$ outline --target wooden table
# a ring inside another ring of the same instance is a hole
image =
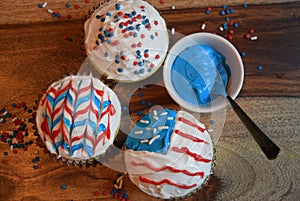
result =
[[[160,0],[149,0],[153,5],[160,10],[170,29],[175,28],[176,32],[183,34],[189,34],[202,31],[215,32],[225,37],[229,35],[227,31],[220,32],[219,27],[225,22],[225,16],[220,16],[221,7],[224,3],[230,8],[234,8],[235,12],[229,15],[231,21],[238,22],[239,26],[235,31],[232,41],[239,51],[247,53],[243,59],[245,70],[245,82],[237,101],[259,125],[282,149],[281,155],[275,161],[268,161],[230,107],[225,110],[226,119],[222,128],[222,135],[216,146],[217,164],[214,175],[206,188],[185,200],[300,200],[300,156],[300,139],[299,134],[300,126],[300,69],[299,64],[300,42],[300,1],[292,0],[249,0],[247,9],[242,7],[243,1],[209,1],[205,2],[188,0],[183,1],[165,0],[163,4]],[[8,143],[0,142],[0,200],[118,200],[109,195],[104,195],[102,191],[109,191],[118,172],[102,165],[81,168],[53,162],[52,157],[36,144],[36,137],[32,128],[34,124],[28,121],[32,115],[28,109],[24,110],[24,104],[34,112],[35,102],[42,90],[54,81],[70,74],[76,74],[84,59],[81,43],[83,21],[88,12],[98,1],[92,0],[89,4],[82,0],[70,1],[71,7],[66,9],[65,5],[69,1],[57,0],[51,0],[45,8],[38,8],[38,4],[44,4],[44,1],[32,0],[33,1],[19,0],[14,1],[2,0],[0,4],[0,89],[1,93],[0,107],[15,115],[27,124],[28,136],[23,137],[25,142],[33,141],[26,151],[20,148],[9,149]],[[151,87],[143,98],[147,100],[147,94],[158,94],[150,99],[156,104],[171,107],[175,105],[162,87]],[[157,200],[144,194],[131,183],[125,175],[125,187],[131,200]],[[0,131],[11,133],[16,129],[11,118],[7,118],[7,123],[0,123]],[[132,100],[130,107],[132,118],[136,118],[136,112],[144,108],[137,103],[141,100],[137,98]],[[258,40],[253,41],[244,39],[250,28],[254,28]],[[65,19],[59,19],[51,16],[48,9],[59,12]],[[211,14],[207,15],[205,11],[209,6],[213,7]],[[11,107],[11,103],[17,103],[20,109]],[[205,30],[200,30],[203,23],[207,24]],[[257,65],[263,65],[262,71],[257,69]],[[61,185],[66,185],[66,189],[62,189]],[[79,8],[74,8],[77,3]]]

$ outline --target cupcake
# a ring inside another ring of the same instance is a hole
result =
[[[180,111],[176,112],[169,109],[155,110],[148,115],[145,115],[132,129],[126,141],[125,162],[126,167],[130,180],[142,191],[152,196],[164,199],[182,198],[190,195],[201,188],[201,186],[207,183],[208,179],[212,172],[214,153],[212,139],[202,124],[190,114],[184,111]]]
[[[98,79],[94,78],[91,76],[69,76],[52,84],[44,93],[39,103],[36,117],[37,131],[49,151],[64,161],[73,162],[76,164],[80,163],[84,164],[88,161],[93,161],[94,158],[103,156],[112,144],[118,132],[121,116],[121,108],[120,103],[115,93]]]
[[[161,65],[166,55],[168,48],[168,33],[164,19],[160,15],[157,10],[145,1],[139,0],[113,0],[103,4],[94,11],[84,24],[84,44],[86,53],[91,63],[96,70],[108,79],[112,79],[121,82],[134,82],[142,80],[152,75]]]

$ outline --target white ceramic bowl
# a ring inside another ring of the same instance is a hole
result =
[[[197,44],[201,44],[206,45],[211,47],[225,56],[226,62],[229,66],[231,71],[231,76],[228,82],[226,90],[228,95],[230,95],[233,99],[237,97],[242,87],[244,78],[244,69],[242,60],[239,53],[235,47],[229,41],[222,37],[214,34],[202,32],[200,33],[195,33],[184,37],[174,44],[174,45],[170,50],[166,58],[164,65],[163,74],[163,78],[165,86],[168,92],[173,99],[177,103],[184,108],[194,112],[206,113],[216,111],[220,109],[225,107],[227,104],[226,98],[221,96],[215,99],[209,104],[202,105],[198,104],[199,105],[192,104],[182,99],[177,93],[172,83],[171,78],[171,69],[174,61],[177,55],[185,49],[190,46]]]

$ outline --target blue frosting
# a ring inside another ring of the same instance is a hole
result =
[[[162,110],[157,110],[157,116],[155,116],[153,112],[148,115],[144,115],[140,121],[136,123],[136,124],[130,132],[127,138],[126,143],[126,149],[131,149],[137,151],[144,151],[155,152],[159,153],[166,154],[170,145],[170,139],[175,123],[176,116],[176,112],[172,110],[168,109],[164,109]],[[152,144],[146,142],[142,143],[141,140],[146,140],[150,141],[153,137],[159,135],[160,137],[154,140]],[[163,126],[168,129],[159,130],[159,127]],[[136,134],[136,132],[142,132],[142,134]],[[161,115],[165,113],[167,115]],[[159,119],[154,119],[157,117]],[[152,131],[156,130],[156,132]]]
[[[216,96],[221,95],[226,96],[226,87],[231,74],[229,66],[226,63],[226,59],[223,55],[212,48],[205,45],[200,44],[191,46],[185,49],[176,57],[172,66],[171,75],[171,80],[174,87],[179,96],[184,100],[195,105],[204,104],[210,103]]]

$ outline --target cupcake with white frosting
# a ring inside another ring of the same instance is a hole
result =
[[[115,93],[98,79],[94,78],[91,76],[69,76],[52,84],[44,93],[39,103],[36,118],[37,127],[38,133],[45,144],[47,149],[58,158],[64,160],[77,164],[82,162],[93,161],[94,158],[102,156],[112,144],[118,132],[121,118],[121,110],[120,103]]]
[[[212,169],[214,162],[214,152],[212,139],[202,123],[201,123],[189,113],[182,111],[175,111],[167,109],[155,110],[148,115],[145,115],[133,128],[126,141],[125,162],[126,167],[130,180],[142,191],[152,196],[164,199],[177,198],[185,197],[198,190],[207,183],[209,177],[212,173]]]
[[[84,44],[86,53],[92,65],[96,69],[107,78],[122,82],[134,82],[145,79],[153,74],[161,65],[166,55],[168,48],[168,34],[165,22],[156,9],[145,1],[139,0],[113,0],[103,4],[97,9],[92,14],[87,20],[84,25]]]

